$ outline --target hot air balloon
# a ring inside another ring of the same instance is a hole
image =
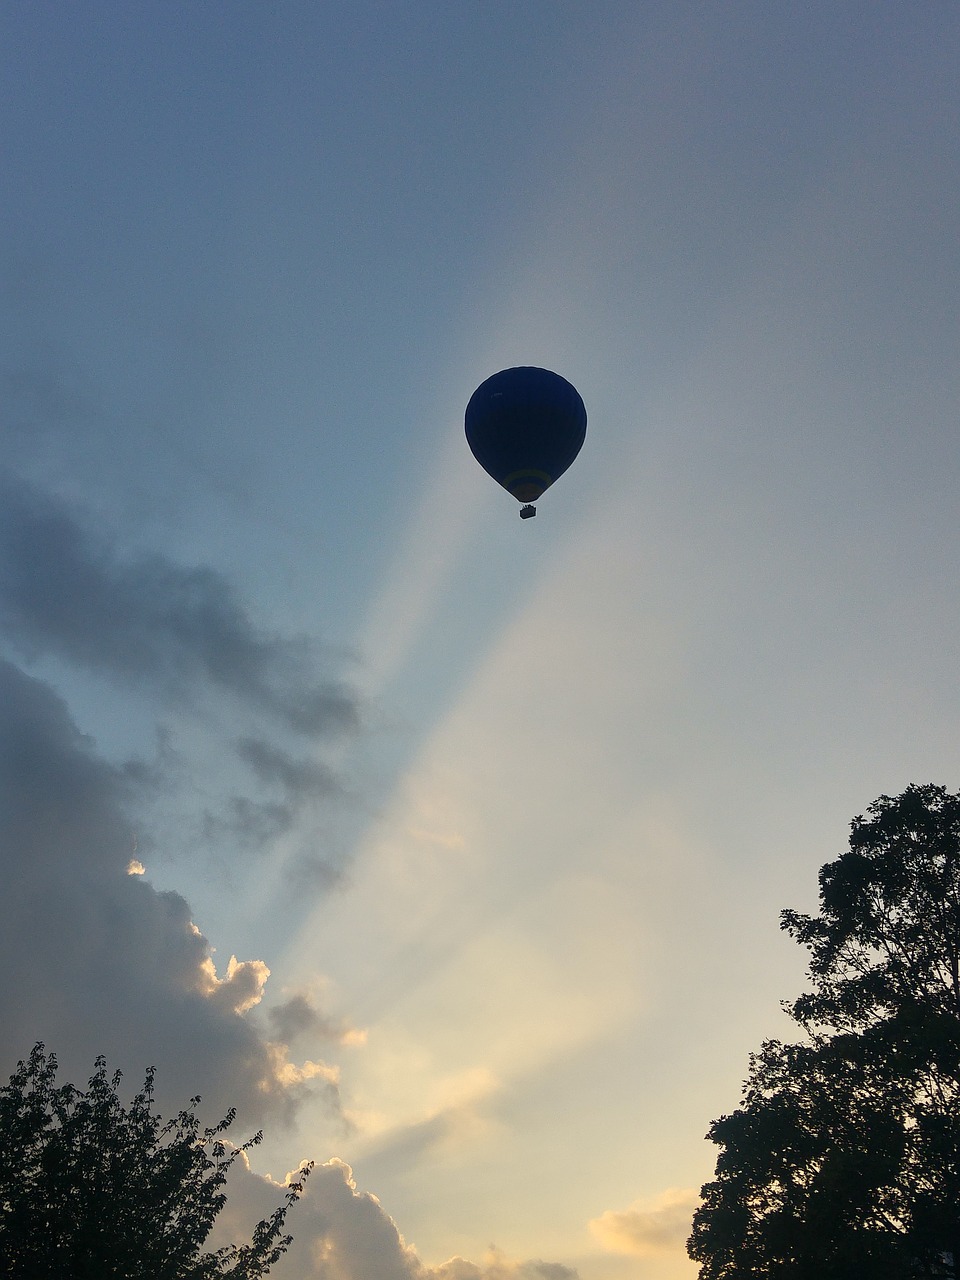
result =
[[[480,466],[521,503],[520,517],[525,519],[537,514],[533,503],[573,463],[585,439],[587,417],[584,403],[576,389],[560,375],[542,368],[524,366],[505,369],[485,380],[471,396],[465,412],[466,439]]]

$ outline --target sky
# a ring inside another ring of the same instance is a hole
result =
[[[277,1280],[692,1280],[684,1245],[699,1187],[713,1175],[709,1122],[736,1107],[752,1049],[792,1030],[779,1005],[804,989],[804,955],[779,929],[780,909],[816,910],[818,868],[843,852],[851,818],[913,782],[960,787],[958,373],[960,369],[960,10],[946,3],[520,2],[21,3],[0,10],[0,860],[0,1078],[41,1039],[79,1083],[102,1052],[133,1091],[152,1064],[166,1114],[200,1093],[208,1122],[237,1107],[236,1137],[266,1133],[234,1180],[222,1229],[238,1241],[279,1202],[287,1173],[315,1161]],[[475,463],[463,438],[463,407],[486,376],[519,363],[553,368],[579,388],[590,420],[582,454],[527,520]]]

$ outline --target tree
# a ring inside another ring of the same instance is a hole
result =
[[[255,1226],[250,1244],[201,1251],[226,1198],[222,1187],[237,1156],[262,1140],[260,1132],[239,1147],[228,1147],[222,1136],[236,1116],[233,1109],[213,1128],[201,1128],[193,1111],[200,1098],[167,1122],[154,1111],[154,1068],[147,1070],[144,1085],[126,1108],[119,1098],[120,1071],[108,1078],[105,1058],[98,1058],[86,1092],[56,1082],[57,1058],[38,1043],[0,1091],[0,1273],[8,1280],[178,1280],[253,1280],[266,1274],[292,1241],[283,1231],[287,1211],[298,1198],[310,1166],[305,1166],[272,1216]]]
[[[784,1007],[805,1034],[796,1044],[769,1040],[752,1056],[740,1108],[712,1123],[707,1137],[721,1148],[713,1181],[705,1185],[687,1248],[705,1280],[908,1280],[931,1276],[960,1278],[960,798],[935,785],[911,786],[899,797],[882,796],[852,823],[848,852],[820,870],[820,913],[815,917],[784,910],[780,926],[810,952],[809,973],[814,989]]]

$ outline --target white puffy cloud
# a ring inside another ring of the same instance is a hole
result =
[[[510,1260],[497,1249],[491,1248],[485,1261],[480,1265],[469,1262],[461,1258],[455,1258],[428,1272],[430,1280],[577,1280],[577,1271],[562,1264],[547,1262],[538,1259],[521,1261]]]
[[[638,1201],[623,1211],[608,1210],[588,1224],[591,1232],[604,1248],[617,1253],[645,1256],[681,1251],[690,1232],[692,1216],[699,1201],[699,1194],[693,1189],[669,1188],[651,1201]]]
[[[480,1264],[456,1256],[436,1267],[425,1264],[413,1246],[405,1241],[397,1225],[373,1194],[358,1190],[351,1167],[337,1158],[315,1167],[307,1179],[301,1200],[290,1210],[284,1227],[293,1237],[293,1244],[271,1273],[279,1280],[420,1280],[577,1280],[578,1272],[562,1264],[533,1260],[510,1260],[493,1246]],[[247,1238],[254,1222],[268,1215],[282,1199],[286,1187],[301,1171],[293,1170],[283,1184],[253,1173],[245,1155],[240,1155],[227,1188],[227,1203],[217,1223],[214,1244]]]
[[[270,971],[264,962],[259,960],[239,962],[233,954],[229,960],[226,973],[223,978],[218,977],[212,957],[207,957],[201,964],[201,990],[205,996],[225,1011],[243,1014],[260,1002]]]

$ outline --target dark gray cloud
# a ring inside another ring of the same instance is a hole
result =
[[[263,961],[230,961],[219,975],[214,966],[211,946],[193,922],[187,901],[175,892],[158,892],[139,875],[126,874],[135,852],[134,818],[142,784],[137,772],[105,762],[73,722],[63,701],[49,686],[0,659],[0,874],[4,888],[0,903],[0,1068],[10,1069],[38,1038],[58,1052],[66,1068],[82,1079],[98,1053],[105,1053],[111,1064],[135,1075],[153,1063],[164,1094],[180,1101],[199,1092],[214,1112],[237,1106],[243,1123],[258,1127],[265,1116],[282,1123],[291,1119],[300,1101],[318,1093],[339,1113],[336,1073],[321,1063],[291,1063],[282,1040],[267,1038],[246,1015],[260,999],[269,971]]]
[[[105,763],[93,753],[91,741],[74,726],[64,701],[42,682],[29,678],[11,663],[0,661],[0,807],[3,835],[2,851],[15,886],[25,874],[52,865],[70,864],[71,850],[82,850],[86,872],[122,867],[131,845],[131,829],[120,808],[132,785],[124,772]]]
[[[296,758],[273,743],[260,739],[245,737],[236,742],[237,755],[250,766],[262,782],[279,784],[290,798],[321,797],[329,795],[337,790],[337,783],[331,771],[322,762],[311,759]]]
[[[201,819],[200,831],[203,842],[209,845],[229,844],[235,849],[256,849],[269,845],[293,828],[296,818],[296,810],[293,805],[280,801],[258,800],[246,795],[231,795],[215,808],[206,808]]]
[[[256,627],[228,579],[211,567],[185,567],[157,554],[124,559],[104,539],[93,536],[72,510],[8,473],[0,475],[0,629],[28,658],[51,654],[81,667],[142,685],[145,681],[165,694],[183,698],[201,685],[216,689],[265,714],[287,729],[311,739],[356,728],[360,716],[357,696],[342,683],[317,678],[316,668],[322,656],[314,643],[271,635]],[[260,762],[263,769],[271,766],[268,754]]]
[[[150,812],[163,837],[155,841],[149,825],[139,831],[145,847],[180,856],[197,851],[227,855],[263,849],[303,827],[289,847],[297,880],[322,889],[340,876],[314,844],[317,807],[337,797],[341,788],[332,769],[316,757],[323,744],[359,728],[361,699],[345,683],[329,675],[340,661],[317,642],[272,634],[257,626],[229,580],[211,567],[181,565],[161,555],[124,555],[70,506],[8,471],[0,471],[0,637],[29,663],[51,657],[66,668],[104,678],[125,698],[128,692],[157,724],[159,746],[151,766],[158,802]],[[192,721],[185,734],[169,728],[177,717]]]
[[[310,997],[304,994],[295,994],[282,1004],[271,1008],[268,1015],[273,1038],[289,1046],[296,1038],[307,1034],[338,1042],[356,1040],[357,1033],[345,1020],[332,1018],[316,1006]]]
[[[249,785],[244,792],[229,795],[214,807],[206,806],[201,819],[201,832],[204,842],[211,844],[229,843],[235,848],[256,848],[268,845],[292,831],[309,810],[320,802],[340,795],[341,789],[337,778],[327,765],[312,757],[293,754],[275,742],[261,737],[244,736],[233,744],[234,755],[251,769],[255,788],[264,791],[266,795],[252,795]],[[297,876],[301,880],[303,859],[318,863],[324,868],[319,883],[332,883],[340,873],[312,850],[302,850],[296,860]]]

